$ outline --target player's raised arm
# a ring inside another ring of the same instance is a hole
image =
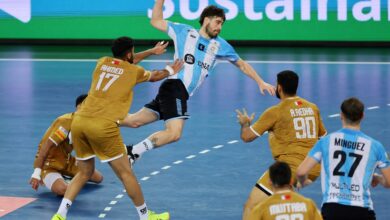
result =
[[[170,42],[159,41],[154,47],[147,50],[136,53],[134,57],[133,64],[136,64],[140,62],[144,59],[152,55],[160,55],[166,52],[166,49],[169,43]]]
[[[245,61],[241,59],[238,60],[238,61],[234,63],[241,71],[251,78],[256,81],[262,94],[264,95],[264,90],[265,90],[271,95],[275,95],[275,87],[265,82],[257,73],[250,64],[249,64]]]
[[[155,0],[155,4],[152,11],[151,25],[157,29],[164,32],[167,32],[168,26],[167,21],[163,19],[163,10],[164,0]]]

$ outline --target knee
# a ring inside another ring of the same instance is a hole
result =
[[[64,196],[65,193],[68,185],[66,184],[60,184],[62,185],[58,185],[54,187],[51,189],[53,193],[54,193],[59,196]]]
[[[181,136],[181,132],[171,132],[171,142],[176,142],[180,140]]]
[[[93,182],[99,184],[103,181],[104,178],[103,175],[102,175],[99,173],[98,173],[95,178],[92,179]]]

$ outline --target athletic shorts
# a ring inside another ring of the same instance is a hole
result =
[[[187,101],[189,97],[188,93],[184,85],[180,79],[166,79],[161,85],[158,93],[154,100],[144,106],[146,108],[154,112],[158,115],[160,120],[167,120],[171,119],[176,118],[188,119],[189,117],[187,110]]]
[[[75,151],[77,160],[87,160],[95,157],[96,156],[103,162],[109,162],[119,158],[127,154],[127,152],[121,136],[120,131],[118,124],[112,121],[100,118],[88,117],[77,115],[75,115],[71,126],[73,147]]]
[[[376,216],[374,211],[367,208],[360,207],[354,206],[344,205],[336,203],[324,203],[321,210],[322,214],[324,220],[345,220],[349,219],[358,220],[375,220]]]
[[[303,160],[300,158],[294,156],[288,155],[282,155],[277,158],[277,161],[285,162],[290,166],[292,174],[293,182],[295,185],[296,183],[296,170]],[[273,191],[271,187],[270,179],[269,175],[269,171],[267,170],[258,180],[255,186],[269,196],[273,194]],[[317,164],[310,172],[308,176],[310,180],[314,181],[319,177],[321,169],[321,165]]]
[[[62,178],[63,178],[62,175],[73,177],[76,175],[79,170],[76,164],[76,159],[72,156],[69,157],[69,159],[64,157],[65,158],[55,158],[47,159],[42,169],[41,178],[48,189],[51,190],[52,185],[57,179]]]

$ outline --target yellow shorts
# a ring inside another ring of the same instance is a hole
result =
[[[119,158],[127,154],[125,146],[122,139],[118,125],[114,122],[105,119],[88,117],[81,116],[75,115],[71,125],[72,139],[74,149],[78,160],[87,160],[92,158],[96,156],[103,162],[109,162]]]
[[[303,161],[303,157],[301,158],[289,155],[280,155],[276,160],[278,161],[285,162],[290,166],[292,174],[292,177],[294,185],[296,184],[296,171],[298,167]],[[258,188],[266,194],[268,195],[272,195],[273,191],[271,185],[271,181],[269,175],[269,171],[267,170],[258,180],[256,184],[257,189]],[[314,181],[319,177],[321,170],[321,165],[317,164],[310,172],[308,176],[310,180]]]
[[[57,173],[71,177],[74,177],[77,173],[79,171],[77,166],[76,163],[76,159],[72,156],[70,156],[69,159],[64,157],[65,158],[57,158],[47,159],[42,169],[41,177],[42,181],[48,174],[53,173]]]

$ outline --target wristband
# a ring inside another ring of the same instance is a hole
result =
[[[166,69],[169,73],[169,76],[176,74],[175,73],[172,67],[168,65],[165,67],[165,71]]]
[[[36,179],[41,180],[41,176],[40,178],[41,172],[41,168],[35,168],[33,173],[31,177],[31,178],[35,178]]]

